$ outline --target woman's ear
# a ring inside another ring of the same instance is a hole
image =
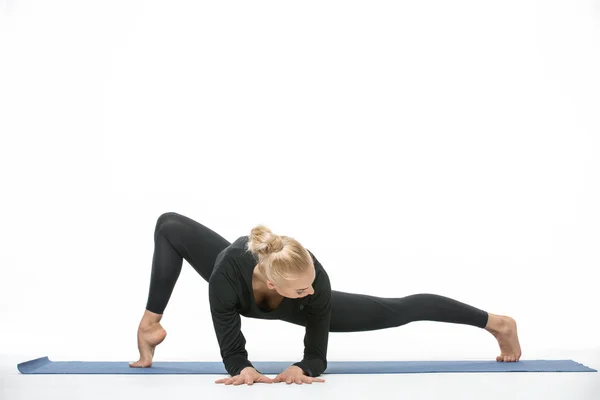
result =
[[[266,283],[268,288],[268,289],[272,290],[275,289],[275,285],[269,280],[267,279]]]

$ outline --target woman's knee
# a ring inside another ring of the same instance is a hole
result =
[[[175,212],[167,212],[160,215],[157,220],[154,233],[155,239],[159,232],[164,232],[165,230],[170,228],[179,224],[181,220],[181,215]]]

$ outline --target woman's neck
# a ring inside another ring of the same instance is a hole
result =
[[[268,293],[272,292],[267,288],[266,281],[266,276],[263,275],[258,267],[258,264],[254,267],[252,279],[253,283],[253,290],[261,292]]]

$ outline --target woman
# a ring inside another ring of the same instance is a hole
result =
[[[155,347],[165,339],[166,333],[160,322],[181,270],[184,258],[209,284],[209,300],[212,319],[225,369],[232,376],[215,382],[235,385],[278,382],[299,383],[325,382],[318,377],[327,367],[328,332],[345,332],[368,331],[400,326],[414,321],[427,320],[470,325],[485,329],[497,339],[502,353],[495,360],[505,362],[518,361],[521,355],[516,323],[511,317],[492,314],[449,298],[432,294],[417,294],[399,298],[384,298],[331,290],[328,274],[312,253],[291,237],[275,235],[265,226],[259,225],[252,229],[249,236],[242,236],[231,243],[207,227],[185,216],[172,212],[159,216],[154,234],[154,250],[148,299],[145,312],[139,326],[137,335],[140,358],[131,367],[151,367]],[[304,346],[304,357],[271,380],[254,368],[245,349],[245,339],[240,329],[240,315],[261,319],[278,319],[305,327]]]

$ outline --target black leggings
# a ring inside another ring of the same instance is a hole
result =
[[[400,326],[411,322],[424,320],[463,324],[484,328],[488,320],[488,312],[443,296],[432,294],[416,294],[398,298],[384,298],[361,294],[348,293],[332,290],[331,302],[332,306],[330,332],[346,332],[369,331]],[[184,259],[208,282],[218,254],[231,243],[207,227],[185,216],[172,212],[161,215],[158,219],[154,234],[154,249],[149,292],[146,309],[157,314],[163,314],[181,271]],[[304,318],[299,314],[281,320],[304,326]]]

